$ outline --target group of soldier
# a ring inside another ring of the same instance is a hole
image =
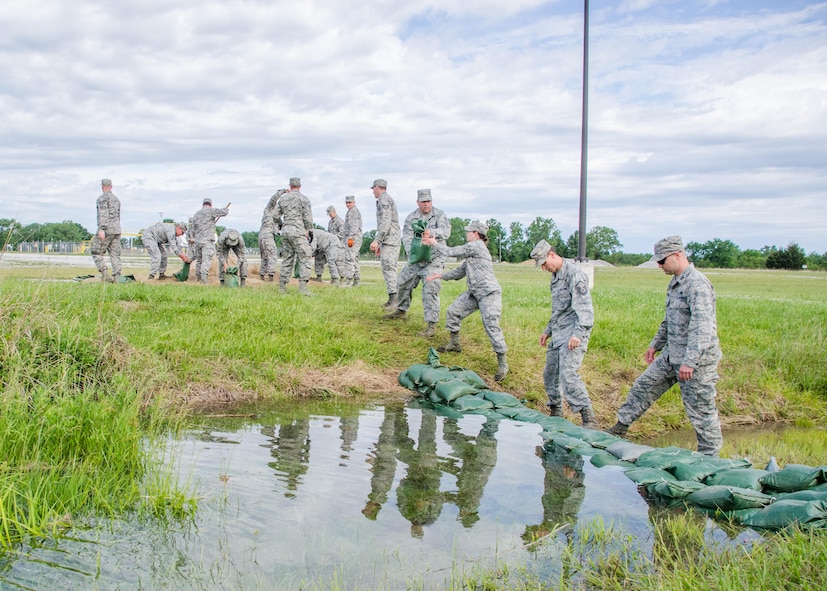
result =
[[[388,298],[384,305],[385,319],[406,319],[414,289],[422,282],[422,302],[425,327],[420,336],[434,337],[439,319],[441,280],[466,279],[467,288],[447,309],[445,322],[451,339],[436,349],[441,352],[461,352],[460,323],[477,309],[497,360],[496,382],[508,375],[507,346],[499,323],[502,312],[502,290],[494,274],[492,259],[487,247],[488,225],[476,220],[467,225],[464,245],[447,247],[452,225],[443,210],[433,207],[431,189],[418,189],[416,207],[400,225],[396,203],[387,190],[387,180],[377,178],[370,187],[376,200],[377,231],[368,249],[379,258]],[[679,383],[684,407],[697,434],[699,452],[716,456],[723,443],[716,403],[717,366],[721,356],[717,333],[715,293],[708,279],[689,262],[681,237],[672,235],[655,243],[653,260],[668,275],[674,276],[668,285],[665,317],[644,356],[649,367],[634,383],[609,432],[620,435],[675,383]],[[300,294],[310,295],[311,261],[315,257],[315,280],[320,281],[325,263],[330,269],[331,283],[343,287],[357,286],[360,280],[359,253],[362,242],[362,220],[353,195],[345,198],[347,214],[343,221],[332,206],[328,206],[328,231],[314,228],[310,200],[301,193],[301,179],[293,178],[272,196],[264,210],[259,237],[262,281],[274,281],[277,258],[275,236],[279,231],[282,241],[282,264],[279,274],[279,292],[285,292],[290,278],[297,273]],[[579,374],[595,320],[588,278],[579,267],[563,259],[549,243],[541,239],[530,254],[536,265],[551,274],[552,315],[538,342],[547,350],[543,380],[550,414],[562,417],[563,399],[588,428],[599,428],[584,382]],[[151,257],[149,280],[162,279],[167,266],[166,245],[187,264],[191,260],[178,244],[178,238],[187,232],[199,282],[206,283],[213,257],[218,252],[220,282],[224,281],[229,252],[234,252],[238,261],[240,285],[244,286],[247,272],[244,240],[236,229],[225,230],[216,239],[215,222],[229,213],[229,206],[215,209],[208,197],[188,225],[159,222],[143,232],[143,241]],[[102,195],[97,199],[98,227],[90,250],[103,279],[116,282],[120,275],[120,206],[109,179],[102,179]],[[463,261],[457,268],[443,272],[448,256]],[[408,258],[402,270],[398,271],[399,252],[403,245]],[[104,256],[109,252],[113,274],[108,277]]]

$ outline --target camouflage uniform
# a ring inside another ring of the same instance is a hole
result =
[[[173,223],[158,222],[144,230],[142,234],[141,239],[151,258],[149,276],[163,275],[166,271],[168,264],[168,259],[166,249],[167,244],[171,248],[176,256],[180,256],[182,252],[176,234],[176,229],[177,225]]]
[[[722,356],[717,335],[716,298],[712,285],[703,274],[690,265],[679,275],[672,278],[667,289],[665,317],[649,347],[662,352],[635,381],[618,413],[618,422],[628,425],[644,414],[647,409],[675,383],[679,383],[683,403],[697,436],[699,453],[716,456],[723,443],[716,401],[717,366]],[[681,364],[695,369],[692,378],[681,383],[677,378]]]
[[[588,346],[590,335],[594,322],[594,313],[586,274],[570,262],[564,261],[559,271],[552,274],[550,285],[552,305],[552,314],[544,333],[548,336],[546,362],[544,372],[544,385],[550,406],[562,407],[561,392],[573,412],[577,413],[592,406],[586,387],[578,373]],[[574,336],[580,339],[580,345],[571,351],[568,347],[569,339]]]
[[[449,307],[446,313],[446,329],[452,333],[459,333],[462,320],[478,309],[481,314],[483,327],[491,342],[494,352],[499,354],[508,352],[507,346],[499,322],[502,312],[502,290],[495,276],[491,256],[486,244],[483,240],[475,240],[460,246],[449,247],[438,244],[432,248],[439,251],[440,256],[448,256],[465,259],[460,266],[442,274],[442,280],[456,280],[466,278],[468,290],[459,295]]]
[[[426,276],[442,273],[446,257],[433,249],[431,260],[413,263],[408,262],[399,274],[397,279],[398,299],[398,311],[407,311],[410,307],[413,291],[421,281],[423,282],[422,293],[423,312],[425,322],[438,322],[440,314],[440,301],[439,294],[441,286],[441,280],[425,281]],[[445,213],[434,206],[428,214],[423,214],[419,208],[410,213],[405,220],[402,235],[402,241],[406,252],[410,256],[412,242],[414,238],[413,223],[420,220],[426,220],[431,235],[444,246],[451,233],[451,225]]]
[[[327,232],[332,235],[338,238],[340,242],[344,239],[344,229],[345,221],[337,215],[329,220]],[[315,273],[318,278],[321,278],[325,264],[329,263],[326,257],[326,252],[323,250],[314,252],[315,258]],[[343,260],[341,263],[334,262],[334,266],[343,264]],[[344,273],[342,272],[338,276],[344,277]],[[343,265],[341,271],[345,271]],[[330,277],[334,278],[332,272]],[[344,258],[344,254],[342,254],[342,259]]]
[[[310,275],[310,261],[312,257],[312,251],[308,237],[307,232],[313,229],[312,209],[309,199],[295,187],[281,196],[273,211],[274,222],[281,232],[282,238],[282,262],[279,281],[281,287],[285,287],[292,276],[294,267],[297,260],[299,265],[299,282],[307,282]]]
[[[345,277],[348,279],[354,279],[357,283],[360,278],[360,271],[359,254],[362,244],[363,233],[362,232],[362,218],[358,207],[354,206],[348,210],[345,219],[345,224],[343,245],[345,249]],[[348,246],[347,242],[350,239],[354,240],[352,246]]]
[[[121,256],[121,228],[120,211],[121,205],[119,199],[110,191],[104,191],[97,199],[96,205],[97,211],[97,231],[91,241],[90,251],[96,266],[102,277],[106,278],[107,267],[104,258],[104,254],[109,253],[113,278],[119,277],[122,269]],[[105,233],[102,241],[98,235],[101,230]]]
[[[261,256],[260,271],[260,277],[263,281],[266,275],[271,281],[275,274],[277,261],[277,250],[275,238],[276,227],[273,218],[273,211],[278,200],[284,191],[280,189],[270,199],[263,212],[259,234],[259,247]]]
[[[239,273],[239,279],[246,280],[248,273],[244,239],[237,230],[226,229],[220,234],[216,245],[216,249],[218,256],[219,264],[218,268],[219,280],[223,281],[225,276],[224,265],[229,263],[229,252],[232,251],[236,256]],[[231,231],[238,235],[237,244],[232,244]]]
[[[311,244],[311,248],[317,262],[320,258],[328,264],[332,281],[337,282],[344,272],[344,250],[340,241],[336,235],[318,229],[314,229]],[[317,266],[317,275],[321,274]]]
[[[194,257],[196,261],[196,272],[198,281],[206,284],[215,251],[215,227],[217,220],[229,213],[229,208],[216,208],[204,206],[193,216],[191,229],[194,241]]]
[[[377,227],[375,239],[380,248],[380,263],[388,295],[397,293],[397,267],[401,242],[401,231],[398,220],[398,212],[394,200],[388,193],[384,192],[376,199],[376,209]]]

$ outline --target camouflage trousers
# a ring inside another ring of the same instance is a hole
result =
[[[196,242],[194,252],[196,263],[196,275],[198,280],[202,282],[206,282],[208,278],[215,252],[215,243],[209,239],[208,241]]]
[[[573,412],[578,413],[583,409],[592,405],[588,392],[579,372],[583,359],[588,347],[588,338],[582,340],[577,348],[569,350],[566,342],[557,348],[548,347],[543,377],[545,390],[550,405],[561,407],[563,397]]]
[[[248,278],[247,261],[244,250],[239,245],[228,247],[226,254],[219,254],[219,263],[218,271],[219,279],[223,281],[225,274],[223,262],[228,262],[228,267],[233,265],[229,264],[229,253],[234,252],[236,260],[236,265],[238,268],[240,280]]]
[[[358,244],[354,240],[354,245],[351,247],[345,246],[344,249],[345,253],[344,260],[344,278],[360,280],[360,270],[359,253],[361,246],[361,238]]]
[[[293,270],[297,260],[299,264],[299,280],[305,282],[309,280],[311,269],[312,250],[309,242],[306,236],[302,234],[282,233],[282,264],[280,272],[280,284],[285,286],[293,275]]]
[[[344,249],[338,246],[332,246],[323,252],[317,252],[315,256],[315,273],[318,278],[322,276],[325,264],[327,264],[330,272],[331,280],[337,280],[345,276]]]
[[[165,244],[161,244],[153,240],[148,240],[144,245],[150,257],[150,266],[149,275],[152,276],[165,273],[168,265],[168,256],[166,250]]]
[[[99,272],[104,275],[107,269],[104,255],[108,253],[110,260],[113,275],[120,275],[122,271],[120,234],[112,235],[106,235],[102,241],[97,234],[92,239],[90,249],[94,262]]]
[[[422,299],[424,318],[426,322],[438,323],[440,315],[440,298],[441,280],[425,281],[426,277],[433,274],[442,272],[443,268],[442,263],[421,262],[406,265],[397,276],[398,301],[398,310],[407,311],[410,307],[413,291],[421,281],[423,283],[422,290]]]
[[[259,246],[261,257],[260,270],[259,272],[262,277],[266,275],[274,275],[276,270],[277,260],[277,250],[274,233],[270,231],[259,232]]]
[[[717,364],[703,365],[695,368],[693,376],[689,381],[679,382],[677,377],[680,366],[672,364],[660,355],[635,381],[618,413],[618,419],[621,423],[629,425],[639,417],[674,384],[679,383],[682,401],[696,434],[699,452],[708,455],[717,455],[723,444],[720,421],[716,405]]]
[[[397,293],[397,269],[400,247],[400,243],[394,244],[382,244],[380,248],[380,260],[383,277],[386,285],[387,294]]]
[[[479,299],[466,290],[451,303],[446,313],[446,329],[450,332],[459,332],[462,320],[477,310],[481,313],[482,324],[495,353],[505,353],[508,349],[499,322],[502,312],[502,291],[495,291],[480,298]]]

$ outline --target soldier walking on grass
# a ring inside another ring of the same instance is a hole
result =
[[[371,188],[376,199],[376,208],[377,228],[375,237],[370,246],[370,251],[379,257],[388,296],[388,300],[384,305],[385,311],[390,312],[397,308],[397,268],[401,243],[401,231],[398,219],[398,211],[394,200],[387,192],[387,181],[383,179],[376,179]]]
[[[359,255],[363,238],[361,213],[355,203],[355,196],[350,195],[345,197],[345,203],[348,211],[345,217],[345,224],[343,245],[345,249],[345,268],[346,286],[351,286],[355,287],[359,284],[360,278],[360,270]]]
[[[229,214],[230,203],[224,208],[213,208],[211,198],[203,198],[202,209],[195,213],[190,229],[193,233],[194,247],[194,257],[196,261],[196,272],[198,280],[201,284],[206,284],[215,253],[215,228],[217,220]]]
[[[716,456],[723,445],[720,421],[716,404],[717,367],[722,355],[717,334],[716,297],[710,281],[689,262],[681,237],[676,235],[655,242],[653,259],[666,275],[672,275],[667,290],[665,317],[644,356],[649,367],[635,381],[617,415],[617,423],[607,432],[624,437],[630,425],[637,419],[674,384],[679,383],[682,401],[696,434],[699,453]]]
[[[112,192],[112,180],[105,178],[101,180],[102,193],[97,199],[96,205],[97,211],[97,231],[91,242],[90,252],[103,281],[118,282],[122,271],[121,254],[121,220],[120,213],[121,205],[119,199]],[[112,277],[108,276],[104,256],[108,253],[112,269]]]
[[[270,199],[263,212],[259,234],[259,247],[261,256],[260,269],[260,279],[264,281],[273,282],[275,273],[277,261],[277,250],[275,238],[276,227],[273,218],[273,212],[278,200],[287,189],[279,189]]]
[[[309,233],[313,228],[312,208],[309,199],[300,192],[301,180],[294,176],[289,183],[289,191],[285,192],[277,202],[273,212],[274,222],[281,232],[282,238],[282,263],[279,280],[279,289],[280,293],[286,293],[286,288],[297,262],[299,267],[299,293],[306,296],[312,295],[307,286],[310,275],[312,250],[309,239]]]
[[[141,239],[150,257],[150,268],[148,280],[162,280],[168,278],[165,274],[168,264],[167,247],[171,248],[175,254],[185,263],[190,263],[189,257],[183,253],[177,239],[189,230],[185,223],[172,223],[158,222],[142,232]]]

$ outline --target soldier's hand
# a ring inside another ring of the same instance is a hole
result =
[[[650,347],[651,348],[648,348],[645,354],[645,359],[647,364],[649,364],[654,363],[656,350],[654,348]]]
[[[678,376],[679,381],[687,381],[692,379],[694,372],[694,368],[685,365],[681,365],[679,369]]]
[[[545,333],[542,333],[540,337],[539,342],[540,346],[546,346],[548,339],[549,335]]]
[[[579,345],[581,341],[579,337],[573,336],[569,338],[568,345],[568,350],[572,350],[576,349]]]

